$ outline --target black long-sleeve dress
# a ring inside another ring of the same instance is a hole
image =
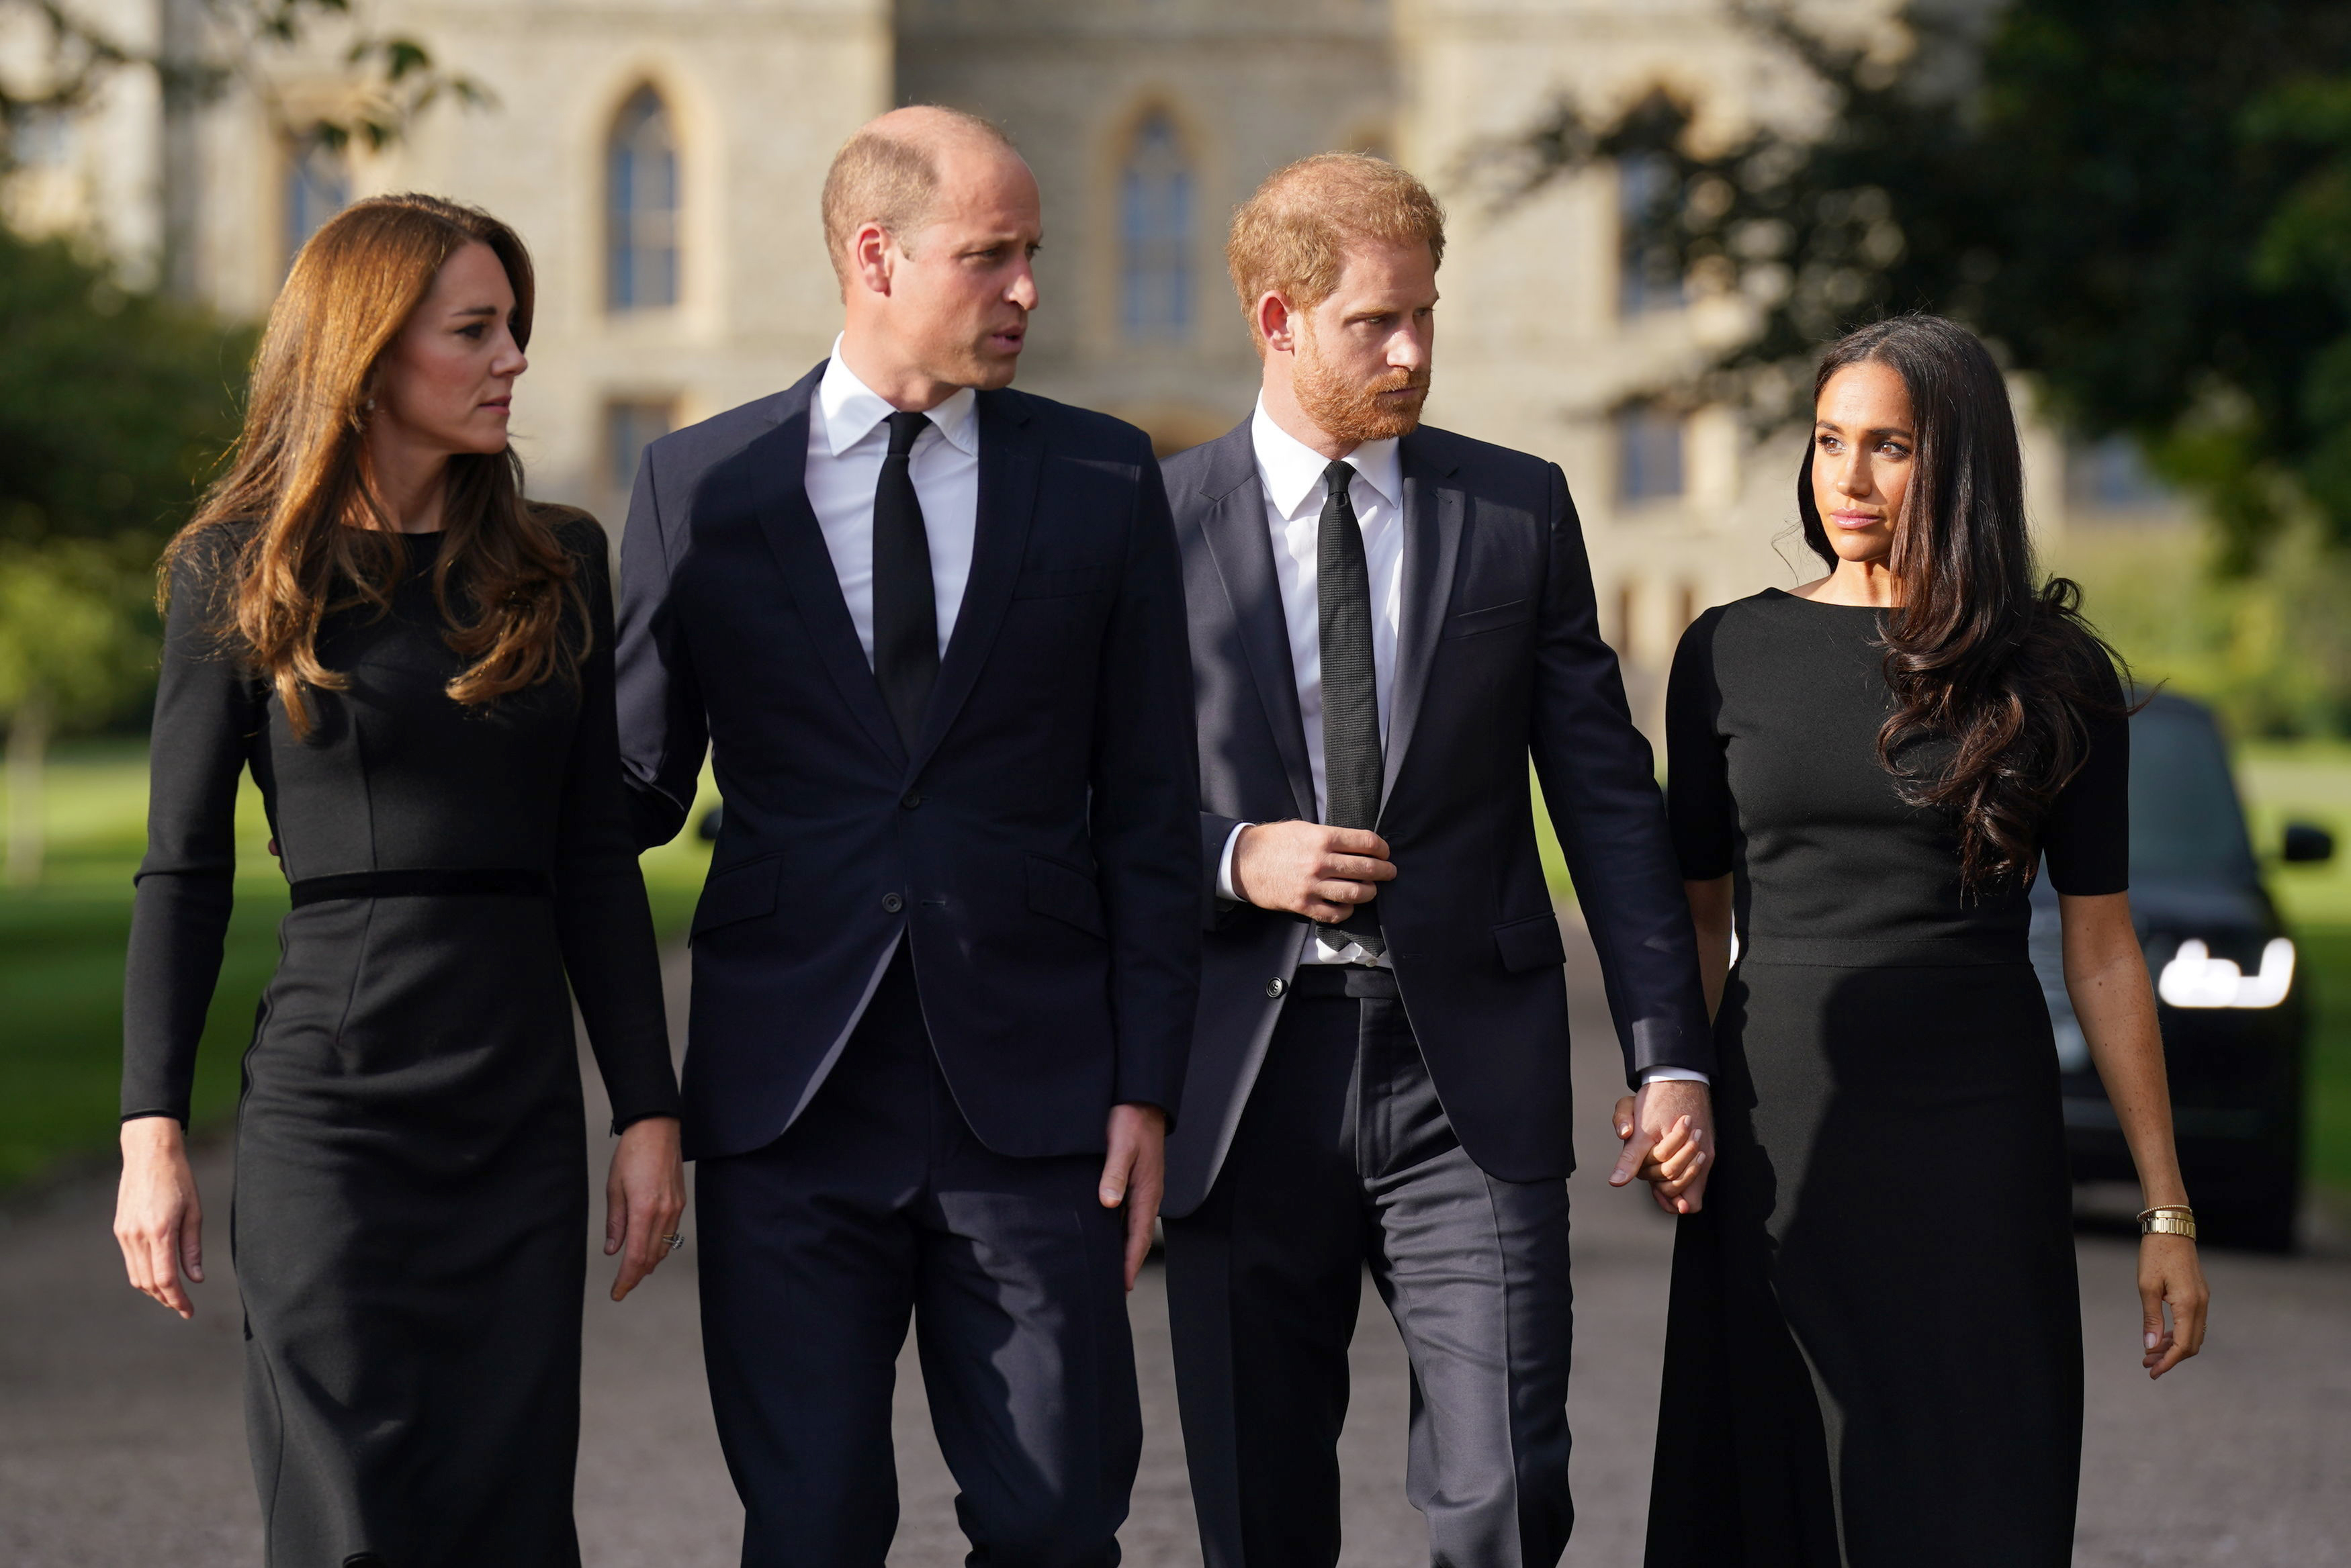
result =
[[[126,990],[124,1116],[186,1116],[194,1051],[215,981],[232,897],[234,804],[240,772],[249,767],[265,800],[294,898],[243,1070],[231,1237],[246,1318],[248,1428],[271,1565],[568,1567],[579,1561],[571,1514],[586,1245],[585,1133],[567,975],[620,1122],[677,1112],[653,930],[623,804],[615,729],[608,557],[602,531],[584,514],[549,514],[583,578],[593,643],[576,684],[559,678],[476,708],[444,691],[464,662],[447,646],[430,582],[442,535],[402,536],[411,562],[386,618],[360,608],[329,616],[317,641],[323,664],[350,677],[348,690],[309,694],[318,728],[298,742],[274,694],[238,668],[210,626],[240,534],[222,529],[175,569],[153,732],[148,854],[139,874]]]
[[[1774,590],[1707,612],[1678,649],[1668,695],[1669,804],[1685,877],[1733,877],[1739,950],[1716,1023],[1719,1157],[1700,1214],[1679,1220],[1648,1538],[1648,1568],[2061,1568],[2071,1561],[2082,1420],[2081,1330],[2054,1049],[2047,1010],[2027,956],[2028,901],[2021,885],[1964,899],[1949,819],[1903,804],[1874,746],[1891,705],[1875,610],[1811,602]],[[2127,731],[2111,667],[2099,660],[2115,710],[2092,721],[2089,760],[2056,801],[2041,834],[2048,876],[2064,894],[2118,893],[2127,883]]]

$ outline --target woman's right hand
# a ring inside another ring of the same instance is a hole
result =
[[[180,1124],[170,1116],[147,1116],[124,1123],[120,1133],[123,1164],[114,1229],[131,1285],[186,1319],[193,1317],[193,1304],[180,1279],[183,1270],[189,1282],[203,1282],[201,1207]]]

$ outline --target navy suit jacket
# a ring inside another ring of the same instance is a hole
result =
[[[642,462],[623,543],[617,682],[622,755],[643,844],[669,840],[686,821],[707,743],[725,811],[710,873],[694,919],[692,1000],[684,1085],[688,1157],[725,1156],[762,1147],[781,1134],[814,1095],[894,940],[908,941],[929,1033],[958,1107],[988,1148],[1018,1158],[1100,1151],[1113,1103],[1178,1106],[1195,1002],[1199,947],[1196,771],[1180,575],[1164,489],[1145,435],[1113,419],[1009,390],[978,393],[979,493],[973,566],[922,734],[909,754],[884,706],[803,484],[811,400],[822,365],[791,389],[654,441]]]
[[[1562,1178],[1573,1168],[1563,945],[1539,856],[1528,778],[1531,754],[1595,945],[1630,1077],[1660,1064],[1713,1071],[1713,1045],[1696,970],[1693,929],[1647,744],[1631,722],[1614,655],[1601,637],[1581,528],[1559,468],[1531,456],[1425,427],[1402,439],[1404,584],[1379,824],[1399,873],[1375,901],[1400,993],[1437,1093],[1465,1151],[1489,1174],[1512,1182]],[[1171,1138],[1165,1212],[1180,1218],[1198,1207],[1212,1187],[1258,1073],[1309,928],[1301,919],[1215,898],[1216,860],[1237,823],[1317,818],[1289,638],[1249,423],[1164,464],[1184,561],[1202,766],[1203,983],[1179,1133]]]

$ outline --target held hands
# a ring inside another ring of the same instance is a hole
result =
[[[1396,876],[1387,843],[1374,833],[1301,821],[1286,821],[1243,827],[1235,847],[1232,869],[1233,889],[1249,903],[1268,909],[1300,914],[1324,925],[1347,919],[1355,907],[1375,898],[1378,884]]]
[[[605,1256],[622,1255],[611,1296],[620,1302],[673,1251],[665,1238],[674,1235],[685,1201],[680,1147],[680,1122],[672,1116],[650,1116],[631,1123],[621,1134],[608,1175]]]
[[[2183,1235],[2149,1233],[2141,1237],[2137,1279],[2143,1307],[2143,1365],[2153,1380],[2199,1353],[2206,1329],[2209,1293],[2194,1241]],[[2167,1303],[2171,1323],[2164,1322]]]
[[[1149,1251],[1165,1188],[1165,1112],[1155,1105],[1121,1104],[1112,1107],[1107,1132],[1107,1153],[1097,1196],[1104,1209],[1125,1209],[1124,1284],[1131,1293]]]
[[[1614,1187],[1625,1187],[1635,1175],[1652,1184],[1652,1195],[1662,1210],[1677,1215],[1699,1212],[1714,1149],[1708,1085],[1691,1080],[1660,1080],[1645,1085],[1636,1095],[1618,1100],[1614,1117],[1615,1131],[1625,1147],[1608,1181]]]
[[[182,1283],[182,1272],[190,1282],[202,1283],[201,1207],[180,1124],[170,1116],[145,1116],[124,1123],[120,1132],[123,1166],[113,1231],[122,1252],[130,1284],[187,1320],[193,1316],[193,1303]]]

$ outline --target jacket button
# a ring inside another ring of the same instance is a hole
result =
[[[904,906],[904,901],[902,896],[894,891],[884,896],[882,901],[882,906],[885,911],[893,914],[901,911]]]
[[[1265,989],[1265,993],[1269,998],[1279,999],[1284,994],[1287,989],[1287,982],[1282,979],[1278,977],[1268,981]]]
[[[919,807],[924,802],[924,796],[918,793],[910,793],[902,797],[901,805],[905,809],[912,810]]]

